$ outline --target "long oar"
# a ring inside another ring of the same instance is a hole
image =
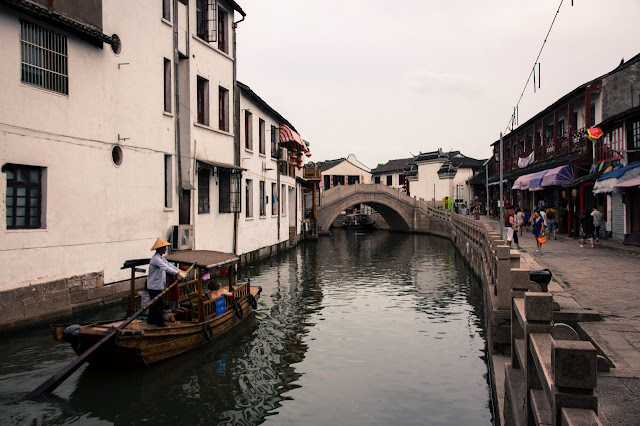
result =
[[[119,326],[108,333],[102,339],[80,355],[58,372],[52,376],[38,387],[23,398],[23,400],[33,399],[44,393],[51,392],[56,388],[82,365],[86,362],[89,356],[117,334],[118,331],[123,329],[127,326],[143,312],[151,306],[156,301],[163,296],[172,288],[187,279],[185,278],[176,282],[169,286],[148,303],[132,315]],[[194,264],[185,272],[188,274],[196,264]]]

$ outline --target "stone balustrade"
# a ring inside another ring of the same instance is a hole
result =
[[[590,342],[580,341],[577,333],[565,324],[553,324],[553,297],[550,293],[523,291],[522,273],[518,272],[520,280],[514,289],[511,301],[511,362],[505,365],[505,424],[550,425],[565,425],[600,424],[597,415],[598,401],[594,391],[597,383],[597,357],[596,350]]]

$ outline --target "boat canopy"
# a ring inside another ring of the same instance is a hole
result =
[[[167,260],[172,262],[188,264],[194,264],[199,267],[208,269],[229,266],[239,263],[239,257],[233,254],[229,253],[205,250],[190,250],[188,251],[184,251],[176,252],[166,256]]]

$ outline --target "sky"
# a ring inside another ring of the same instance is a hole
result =
[[[305,0],[237,0],[248,16],[237,28],[238,79],[247,85],[294,125],[304,139],[310,142],[313,162],[354,155],[370,168],[387,161],[437,149],[458,150],[471,158],[489,158],[491,145],[506,128],[561,0],[437,0],[408,1],[351,0],[335,1]],[[640,0],[573,0],[564,1],[541,56],[541,88],[534,94],[531,82],[519,106],[520,124],[578,86],[614,69],[619,63],[640,53]]]

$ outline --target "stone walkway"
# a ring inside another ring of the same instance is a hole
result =
[[[591,340],[594,344],[614,365],[610,373],[598,373],[599,415],[603,424],[621,424],[635,425],[640,423],[640,255],[640,250],[611,241],[604,241],[592,249],[587,241],[585,247],[580,247],[579,240],[569,239],[564,235],[558,236],[558,240],[551,240],[544,244],[541,253],[535,253],[536,246],[534,238],[530,231],[520,237],[522,260],[534,268],[538,265],[551,270],[555,279],[583,308],[596,310],[601,314],[603,322],[580,323],[580,333]],[[500,228],[497,220],[487,220],[496,229]]]

